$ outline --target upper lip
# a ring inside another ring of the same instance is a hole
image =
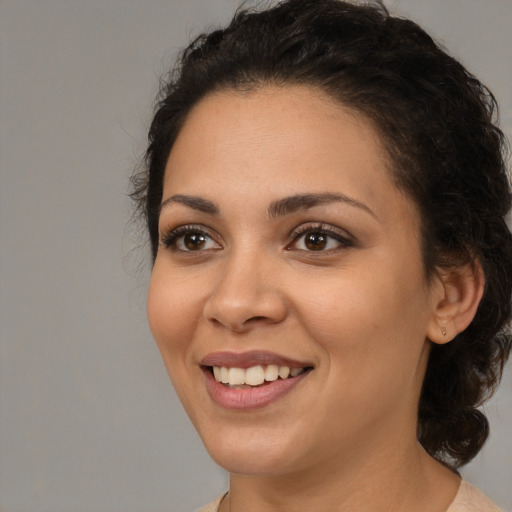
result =
[[[238,353],[229,351],[210,353],[199,361],[200,366],[234,367],[241,368],[247,368],[260,365],[271,365],[286,366],[292,368],[303,368],[313,366],[306,362],[296,360],[267,351],[262,351],[255,350]]]

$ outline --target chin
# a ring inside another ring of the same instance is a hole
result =
[[[285,474],[291,471],[290,462],[285,463],[282,457],[277,454],[270,454],[260,451],[256,453],[243,450],[223,451],[213,450],[209,452],[214,462],[231,474],[238,474],[250,476],[275,476]]]
[[[272,432],[245,431],[245,435],[240,431],[223,434],[218,435],[201,435],[204,445],[211,457],[217,464],[230,473],[258,476],[283,474],[291,471],[292,467],[296,468],[297,462],[294,458],[297,453],[296,447],[281,435],[272,435]]]

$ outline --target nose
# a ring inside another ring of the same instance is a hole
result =
[[[278,282],[278,269],[274,267],[270,261],[263,258],[252,258],[240,254],[224,262],[222,270],[217,277],[216,283],[212,292],[204,306],[204,316],[207,321],[218,327],[223,327],[233,332],[241,333],[246,332],[257,326],[270,325],[280,323],[287,317],[287,307]]]

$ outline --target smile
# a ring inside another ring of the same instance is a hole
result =
[[[244,353],[237,353],[227,352],[212,354],[201,360],[200,366],[204,376],[207,391],[212,401],[223,409],[236,410],[249,410],[262,408],[285,396],[303,381],[313,371],[313,365],[285,358],[269,352],[252,351]]]
[[[241,389],[263,385],[266,382],[276,382],[279,378],[283,380],[296,377],[305,371],[305,368],[291,368],[287,366],[280,366],[271,364],[265,367],[260,365],[250,367],[246,369],[242,368],[234,367],[229,368],[225,366],[212,366],[213,374],[216,381],[223,384]]]

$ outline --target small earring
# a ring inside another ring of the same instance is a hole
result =
[[[445,336],[447,335],[447,331],[445,327],[442,327],[441,331],[444,337]]]

